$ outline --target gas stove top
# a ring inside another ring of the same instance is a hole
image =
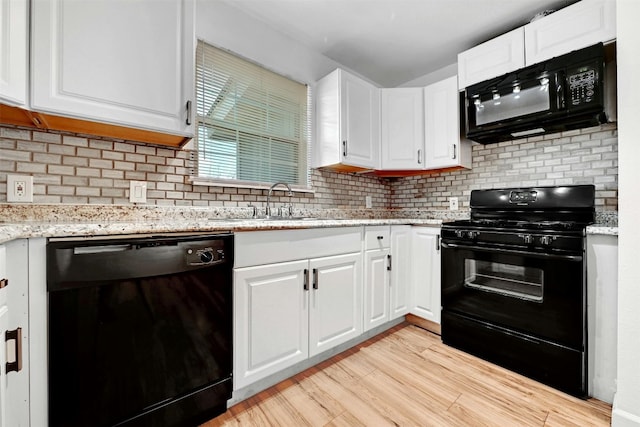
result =
[[[497,219],[471,219],[469,220],[460,220],[443,224],[443,227],[448,227],[469,228],[490,230],[489,229],[508,231],[513,230],[549,231],[551,232],[574,231],[580,232],[589,224],[576,221],[531,221],[519,220]]]
[[[442,227],[442,239],[449,244],[507,247],[550,252],[568,250],[582,251],[586,226],[594,221],[595,187],[591,185],[576,186],[521,188],[485,190],[473,190],[470,197],[471,219],[444,223]]]

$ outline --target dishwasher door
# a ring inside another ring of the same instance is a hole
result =
[[[47,246],[49,426],[175,426],[194,425],[212,418],[226,410],[226,401],[231,397],[232,349],[232,292],[233,236],[228,234],[202,237],[169,237],[95,241],[51,241]]]

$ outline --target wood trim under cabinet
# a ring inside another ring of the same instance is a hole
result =
[[[8,124],[39,129],[61,131],[105,137],[158,145],[180,148],[190,141],[189,137],[158,132],[84,120],[34,112],[16,107],[0,104],[0,124]]]
[[[405,320],[409,323],[431,332],[438,335],[441,335],[441,325],[436,323],[419,317],[412,314],[405,315]]]
[[[412,176],[427,175],[437,173],[448,172],[466,169],[469,169],[462,166],[454,166],[456,167],[443,168],[439,169],[417,170],[377,170],[373,172],[373,175],[380,177],[405,177]]]

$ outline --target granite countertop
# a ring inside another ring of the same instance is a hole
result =
[[[45,237],[77,237],[108,236],[138,234],[150,234],[180,232],[232,232],[271,230],[319,228],[338,227],[388,225],[410,225],[439,226],[443,220],[433,219],[304,219],[292,220],[214,219],[206,220],[151,222],[111,222],[89,223],[67,223],[63,222],[51,223],[32,223],[0,224],[0,243],[20,238]]]
[[[0,243],[20,238],[45,237],[79,237],[182,232],[208,232],[273,230],[384,225],[411,225],[438,226],[447,221],[468,218],[468,211],[386,210],[299,210],[295,214],[305,219],[278,220],[252,219],[247,208],[213,208],[134,206],[0,204]],[[618,235],[617,215],[606,213],[597,217],[598,223],[587,227],[587,234]]]

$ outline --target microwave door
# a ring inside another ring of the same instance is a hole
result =
[[[539,85],[523,89],[519,86],[515,85],[511,92],[504,94],[494,93],[488,96],[490,98],[483,101],[479,98],[473,103],[476,126],[482,126],[512,120],[532,114],[550,111],[552,107],[549,91],[548,83],[544,85]]]

